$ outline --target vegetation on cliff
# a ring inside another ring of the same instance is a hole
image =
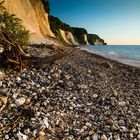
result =
[[[91,45],[95,45],[96,43],[99,44],[105,45],[106,44],[103,39],[101,39],[98,35],[94,34],[89,34],[87,35],[88,41]]]
[[[49,0],[41,0],[43,5],[44,5],[45,12],[46,11],[49,15],[50,11],[50,7]]]
[[[29,31],[25,29],[22,25],[22,21],[14,15],[10,15],[6,10],[3,5],[4,1],[1,1],[0,4],[0,45],[2,49],[3,47],[3,51],[0,56],[0,63],[5,64],[6,62],[6,64],[10,62],[15,62],[19,64],[21,64],[22,55],[26,56],[25,55],[25,53],[23,51],[23,47],[27,46],[29,42]]]
[[[85,41],[85,35],[87,35],[87,30],[83,28],[72,27],[73,34],[77,39],[80,44],[85,45],[88,43]]]
[[[86,40],[85,35],[87,35],[87,39],[89,43],[89,44],[93,45],[97,43],[98,45],[98,43],[101,44],[105,44],[103,39],[101,39],[98,35],[94,34],[88,34],[87,30],[83,28],[73,27],[72,27],[69,25],[63,22],[58,18],[51,15],[49,15],[49,19],[50,27],[52,31],[55,35],[57,38],[58,39],[64,43],[65,45],[66,43],[63,37],[61,36],[60,29],[64,31],[68,31],[72,33],[77,42],[82,45],[86,45],[87,44]],[[41,0],[47,2],[46,6],[47,6],[50,11],[49,4],[49,0],[45,1],[46,0]],[[44,5],[44,2],[43,3]]]
[[[59,29],[63,30],[64,31],[68,31],[72,32],[72,28],[70,27],[71,26],[63,22],[58,18],[51,15],[49,15],[49,19],[50,27],[52,31],[58,39],[64,43],[65,44],[66,43],[60,33]]]

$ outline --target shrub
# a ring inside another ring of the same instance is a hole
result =
[[[4,55],[3,58],[4,61],[8,61],[10,59],[14,59],[20,63],[21,63],[21,57],[26,55],[23,50],[23,47],[28,45],[29,43],[29,31],[25,29],[26,28],[22,26],[22,20],[18,18],[13,14],[9,14],[6,10],[3,5],[4,1],[1,1],[0,4],[0,45],[3,46],[4,50],[3,54],[0,55]]]
[[[21,46],[27,46],[29,42],[29,31],[25,29],[22,25],[22,20],[18,18],[13,14],[9,14],[5,9],[3,6],[3,2],[4,2],[3,0],[0,4],[0,30],[4,32],[4,29],[8,34],[8,35],[12,36],[15,40],[13,41]]]

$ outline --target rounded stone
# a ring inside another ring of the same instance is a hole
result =
[[[22,97],[17,99],[16,99],[15,103],[19,106],[24,104],[26,101],[24,97]]]

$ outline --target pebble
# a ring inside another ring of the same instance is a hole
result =
[[[90,136],[94,134],[95,132],[91,130],[90,132],[89,130],[89,134]]]
[[[71,78],[69,75],[65,75],[65,79],[68,80]]]
[[[0,99],[3,104],[6,105],[8,100],[8,97],[4,96],[2,97],[0,98],[2,99]]]
[[[128,132],[128,129],[124,126],[120,126],[121,130],[124,132]]]
[[[99,135],[95,134],[92,136],[92,140],[98,140],[98,136]]]
[[[21,83],[21,79],[22,78],[18,77],[17,76],[16,81],[19,85]]]
[[[87,85],[83,84],[77,86],[79,87],[77,88],[82,89],[87,89],[88,88]]]
[[[45,132],[41,131],[39,133],[40,136],[45,136]]]
[[[140,134],[137,136],[138,140],[140,140]]]
[[[28,140],[28,136],[27,136],[23,134],[19,131],[17,134],[18,140]]]
[[[101,134],[100,140],[107,140],[107,138],[105,134],[103,134],[102,136]]]
[[[114,121],[112,119],[108,119],[110,120],[107,120],[107,124],[111,126],[115,125],[114,124]]]
[[[118,96],[118,92],[117,91],[113,89],[113,94],[116,98]]]
[[[0,80],[3,80],[5,76],[5,74],[3,70],[0,70]]]
[[[117,140],[121,140],[119,134],[115,135],[114,134],[114,139]]]
[[[99,96],[97,94],[93,94],[93,98],[97,98]]]
[[[2,87],[2,81],[0,79],[0,87]]]
[[[43,123],[45,124],[46,128],[49,128],[48,118],[47,117],[43,119]]]
[[[19,106],[23,105],[26,101],[27,100],[23,97],[19,97],[21,98],[16,99],[15,103]]]
[[[7,135],[5,135],[5,139],[8,140],[9,140],[9,136]]]
[[[96,57],[85,63],[86,56],[77,54],[81,56],[79,60],[73,55],[69,61],[67,59],[59,60],[61,63],[52,64],[44,69],[33,69],[25,70],[20,73],[15,71],[11,74],[6,75],[0,84],[1,85],[0,90],[0,137],[14,140],[26,140],[31,139],[32,135],[36,139],[42,138],[43,140],[48,139],[76,139],[107,140],[113,140],[140,139],[139,112],[139,99],[138,101],[139,94],[137,86],[139,84],[138,77],[138,70],[116,62],[112,62],[114,68],[108,71],[105,67],[101,67],[100,63],[103,58],[99,61],[96,60]],[[7,102],[3,103],[1,100],[2,97],[7,97]],[[88,70],[90,70],[88,74]]]
[[[125,101],[120,101],[122,102],[118,102],[118,105],[122,107],[123,107],[127,104],[126,103]]]
[[[85,125],[88,127],[91,127],[92,126],[91,123],[87,122],[86,123]]]
[[[120,126],[124,126],[125,125],[125,121],[121,119],[121,121],[120,119],[118,123]]]

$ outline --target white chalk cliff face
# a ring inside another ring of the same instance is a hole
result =
[[[84,34],[84,40],[88,46],[89,42],[88,44],[87,34]]]
[[[23,25],[29,30],[31,35],[30,38],[30,42],[33,43],[38,43],[36,44],[43,43],[52,44],[56,43],[58,41],[54,42],[54,39],[51,40],[50,36],[51,37],[55,37],[55,36],[50,29],[50,27],[48,19],[48,15],[45,11],[42,3],[40,2],[42,1],[32,0],[5,0],[5,6],[7,10],[10,14],[14,14],[19,18],[23,20]]]
[[[75,38],[71,32],[62,30],[63,29],[59,29],[61,35],[65,42],[70,45],[78,45],[78,43],[75,39]]]

